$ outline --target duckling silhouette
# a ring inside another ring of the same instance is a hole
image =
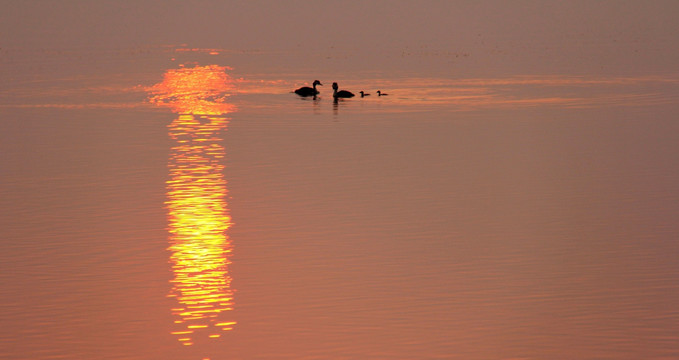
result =
[[[319,80],[315,80],[313,83],[312,87],[314,88],[305,86],[295,90],[294,92],[298,95],[304,97],[310,96],[314,96],[320,93],[316,88],[317,84],[322,86],[322,84]]]
[[[363,97],[371,95],[372,94],[366,93],[363,92],[365,91],[360,91],[361,97]]]
[[[377,90],[378,97],[379,96],[386,96],[390,94],[384,93],[383,93],[379,90]]]
[[[337,82],[334,82],[332,86],[334,91],[333,96],[335,99],[340,98],[350,98],[355,96],[354,94],[348,91],[344,90],[339,90],[338,92],[338,86]]]

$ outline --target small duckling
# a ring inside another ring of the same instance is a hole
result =
[[[361,97],[363,97],[371,95],[372,94],[366,93],[363,92],[365,91],[360,91]]]
[[[379,90],[377,90],[378,97],[379,96],[386,96],[390,94],[384,93],[383,93]]]

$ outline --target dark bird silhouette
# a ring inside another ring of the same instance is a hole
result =
[[[322,84],[319,80],[315,80],[313,83],[312,87],[302,87],[294,91],[297,95],[305,97],[310,96],[314,96],[320,93],[316,88],[317,84],[322,86]]]
[[[377,92],[378,96],[386,96],[390,94],[384,93],[382,93],[379,89]]]
[[[355,96],[354,94],[348,91],[344,90],[339,90],[338,92],[338,86],[337,82],[334,82],[332,86],[334,91],[333,96],[335,99],[340,98],[350,98]]]
[[[363,92],[365,91],[360,91],[361,97],[363,97],[371,95],[372,94],[366,93]]]

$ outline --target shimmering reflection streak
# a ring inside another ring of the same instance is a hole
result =
[[[178,318],[175,322],[183,325],[181,330],[174,332],[185,345],[190,345],[194,342],[192,334],[199,331],[206,331],[208,337],[219,337],[220,330],[231,330],[234,322],[221,319],[222,313],[233,309],[233,293],[228,269],[231,244],[226,232],[230,225],[230,218],[226,202],[227,186],[223,175],[224,165],[220,162],[225,156],[224,147],[219,144],[218,131],[226,127],[227,119],[218,117],[197,117],[193,115],[181,115],[170,126],[170,135],[177,143],[172,149],[169,166],[170,176],[167,186],[167,203],[169,223],[171,260],[174,275],[172,296],[177,298],[179,306],[172,311]]]
[[[169,162],[169,179],[167,183],[167,200],[170,260],[174,277],[171,281],[173,291],[167,296],[176,298],[178,304],[172,310],[178,328],[172,332],[183,345],[193,345],[197,340],[219,338],[223,331],[232,330],[236,322],[225,316],[234,306],[229,267],[232,248],[227,232],[231,224],[228,206],[226,202],[227,184],[224,174],[225,149],[221,144],[220,133],[226,130],[228,119],[222,115],[234,110],[232,106],[224,102],[232,83],[225,73],[225,67],[207,66],[167,71],[163,82],[148,89],[153,95],[149,101],[160,106],[166,106],[180,114],[169,126],[169,133],[173,142]]]

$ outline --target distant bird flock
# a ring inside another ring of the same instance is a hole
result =
[[[311,96],[315,98],[321,92],[315,87],[318,85],[322,86],[323,84],[318,80],[314,80],[311,87],[305,86],[298,89],[294,90],[294,93],[302,97],[307,97]],[[355,94],[349,91],[345,90],[339,90],[338,82],[333,82],[332,86],[333,90],[333,97],[335,101],[341,98],[350,98],[355,96]],[[360,91],[361,98],[365,97],[371,95],[363,91]],[[376,92],[378,96],[385,96],[389,95],[378,90]]]

